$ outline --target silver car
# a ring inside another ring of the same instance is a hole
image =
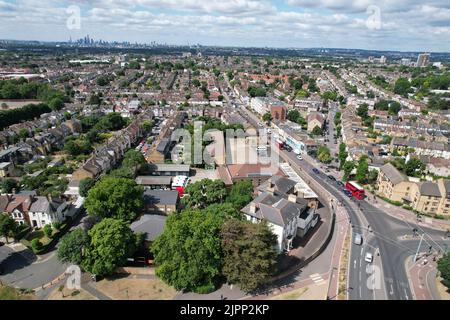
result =
[[[354,243],[357,245],[361,245],[363,240],[362,237],[362,235],[358,233],[355,234]]]

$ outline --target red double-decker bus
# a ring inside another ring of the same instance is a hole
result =
[[[358,184],[357,182],[353,181],[347,181],[345,188],[351,192],[353,196],[360,200],[363,200],[365,196],[365,192],[363,187]]]

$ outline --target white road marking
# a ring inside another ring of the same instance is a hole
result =
[[[404,289],[405,296],[408,301],[409,299],[409,297],[408,297],[406,289]]]
[[[356,262],[358,261],[354,260],[354,270],[356,267]]]
[[[390,290],[389,294],[392,295],[393,295],[394,291],[393,293],[393,286],[394,285],[390,284]]]

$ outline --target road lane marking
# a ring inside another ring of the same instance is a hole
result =
[[[356,269],[356,265],[357,261],[355,259],[354,261],[354,269]]]
[[[390,290],[389,294],[392,295],[393,295],[394,291],[393,293],[393,286],[394,285],[390,284]]]

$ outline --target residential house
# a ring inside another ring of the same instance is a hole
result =
[[[288,251],[293,248],[293,240],[298,236],[302,237],[306,235],[310,229],[314,227],[318,220],[318,216],[314,214],[315,211],[310,209],[304,199],[300,199],[294,194],[289,195],[288,199],[265,192],[263,192],[249,204],[241,210],[247,219],[254,223],[258,223],[262,221],[266,221],[268,225],[277,238],[277,249],[279,252]]]
[[[317,112],[313,112],[308,115],[308,121],[307,119],[308,125],[308,132],[312,132],[313,131],[315,127],[319,127],[321,129],[323,128],[325,121],[325,119],[322,113]]]

